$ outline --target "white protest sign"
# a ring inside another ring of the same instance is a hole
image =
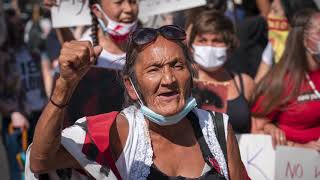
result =
[[[317,151],[303,148],[296,148],[285,146],[277,146],[275,151],[272,146],[271,136],[265,135],[261,135],[246,134],[238,136],[239,147],[242,160],[247,170],[249,177],[253,180],[320,180],[320,155]]]
[[[139,17],[146,17],[160,14],[172,12],[191,8],[205,5],[206,4],[206,0],[140,0],[139,3],[139,10],[140,12]]]
[[[239,140],[238,140],[241,158],[247,170],[249,177],[253,180],[273,180],[275,172],[275,152],[272,146],[272,141],[270,136],[264,135],[256,135],[246,134],[239,136]]]
[[[301,148],[293,148],[282,146],[277,147],[276,154],[276,164],[275,168],[276,170],[276,174],[275,179],[284,180],[320,180],[320,155],[317,151]]]
[[[52,23],[54,28],[67,27],[90,25],[91,23],[90,7],[88,6],[89,0],[58,0],[57,2],[58,6],[54,7],[51,8]]]

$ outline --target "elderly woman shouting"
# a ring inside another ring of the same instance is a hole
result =
[[[30,151],[30,167],[33,172],[39,174],[52,170],[64,168],[79,169],[90,178],[101,179],[184,179],[192,178],[205,179],[249,179],[240,158],[239,150],[232,129],[227,123],[228,116],[217,113],[206,111],[196,108],[196,102],[191,94],[193,70],[191,57],[184,41],[186,36],[183,30],[175,26],[165,26],[158,29],[145,28],[137,30],[131,34],[128,46],[125,66],[123,70],[123,81],[126,89],[127,101],[126,108],[119,112],[115,112],[79,119],[72,127],[62,130],[63,113],[68,101],[79,81],[90,68],[101,51],[101,46],[94,47],[88,42],[80,42],[74,41],[64,44],[59,58],[61,71],[60,76],[57,80],[53,94],[38,123],[36,129],[33,144]]]

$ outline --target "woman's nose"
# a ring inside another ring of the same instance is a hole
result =
[[[127,1],[123,1],[122,6],[123,12],[128,13],[132,13],[133,12],[133,8],[130,2],[128,1],[130,0],[125,0]]]
[[[176,82],[176,78],[172,68],[168,67],[165,67],[162,74],[163,78],[162,76],[162,84],[165,85],[170,85]]]

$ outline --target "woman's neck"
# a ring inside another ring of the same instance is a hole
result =
[[[103,49],[111,53],[116,54],[121,54],[125,53],[125,46],[126,42],[119,44],[113,41],[109,35],[104,35],[104,34],[100,28],[98,31],[98,33],[99,45],[103,47]]]
[[[225,82],[230,80],[231,78],[229,73],[222,67],[221,67],[213,71],[209,72],[201,69],[200,67],[199,70],[199,77],[198,79],[202,81],[219,82]]]
[[[185,118],[176,124],[168,126],[161,126],[154,123],[150,121],[148,121],[148,125],[151,137],[157,137],[161,139],[167,139],[164,141],[169,141],[175,144],[177,144],[185,146],[189,146],[193,144],[194,144],[194,142],[190,142],[191,137],[193,134],[193,130],[191,124],[187,118]]]

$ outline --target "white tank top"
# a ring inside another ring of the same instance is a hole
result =
[[[150,172],[150,168],[153,163],[153,153],[151,141],[146,121],[141,111],[134,106],[131,106],[125,109],[120,113],[125,116],[128,121],[129,126],[129,130],[127,140],[122,153],[116,163],[117,168],[121,176],[125,180],[133,179],[138,180],[143,180],[147,178]],[[214,127],[211,116],[207,111],[196,108],[193,110],[198,117],[200,122],[200,126],[202,130],[205,139],[211,152],[219,164],[222,170],[225,177],[228,177],[228,173],[226,161],[218,141],[215,134]],[[228,116],[223,113],[224,124],[226,135],[227,137],[227,132]],[[210,170],[210,167],[206,164],[203,170],[202,174],[203,174]]]

